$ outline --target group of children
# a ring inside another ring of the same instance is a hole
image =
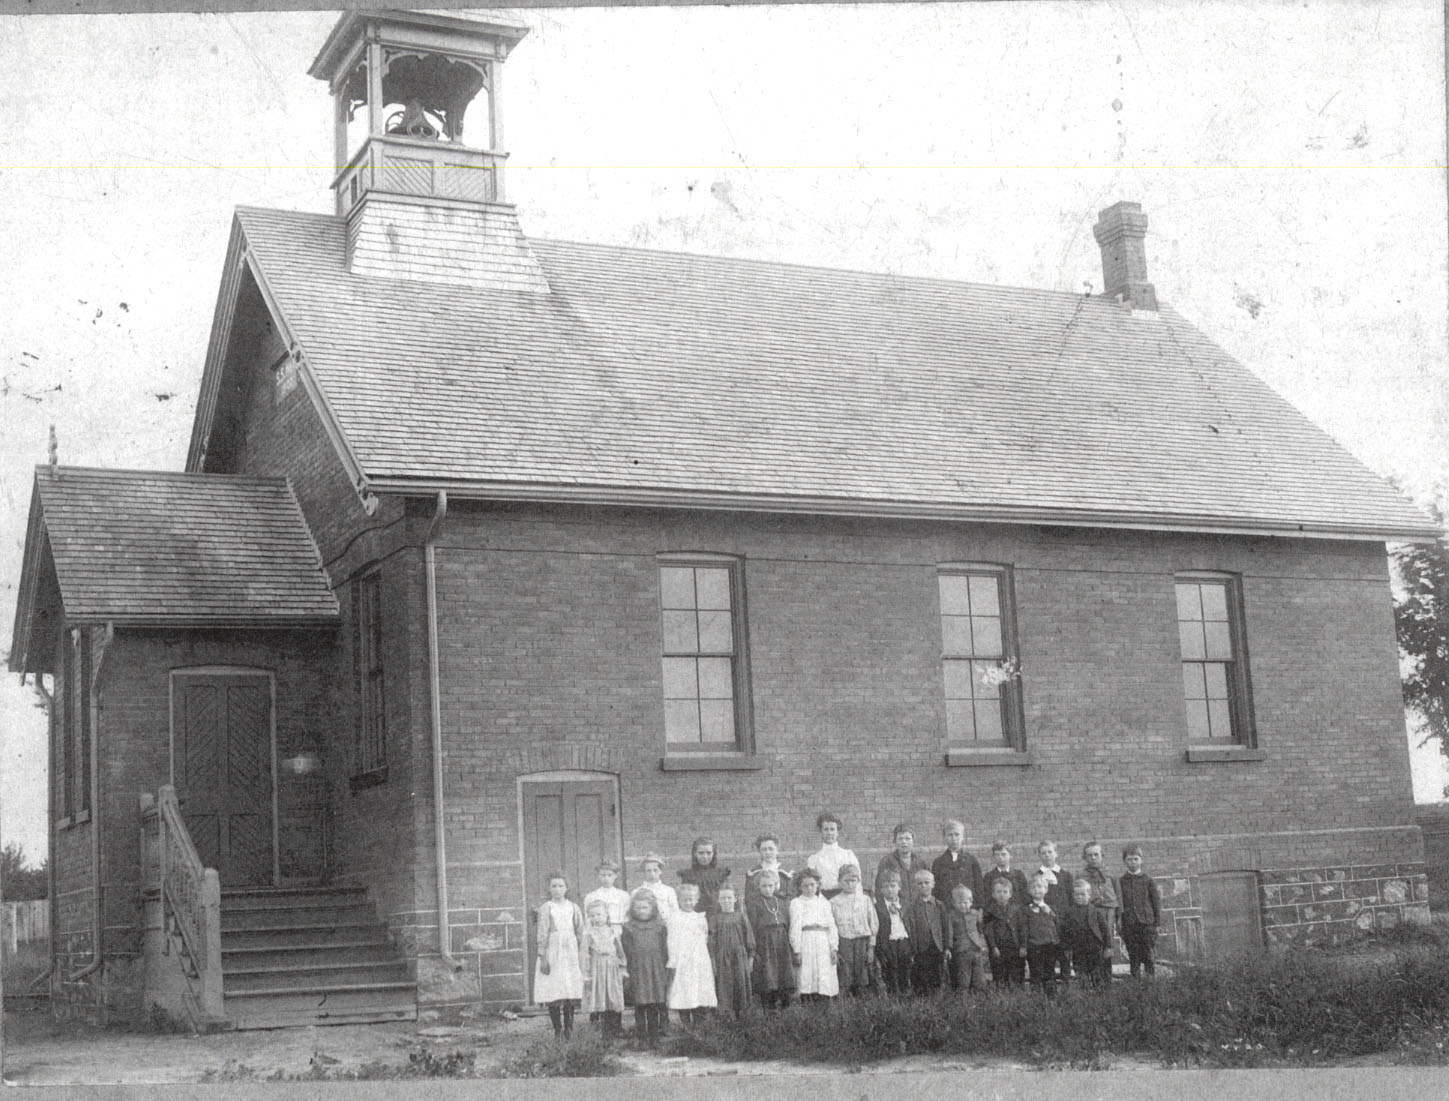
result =
[[[579,1004],[609,1040],[619,1036],[625,1006],[633,1006],[638,1038],[652,1046],[666,1029],[669,1009],[690,1025],[702,1014],[720,1008],[740,1015],[757,999],[766,1010],[786,1007],[797,995],[804,1003],[871,992],[932,994],[947,986],[959,992],[985,988],[988,973],[999,987],[1031,982],[1048,994],[1073,976],[1096,986],[1111,980],[1114,932],[1121,934],[1133,976],[1154,973],[1153,947],[1161,917],[1160,895],[1135,844],[1123,848],[1124,872],[1115,882],[1105,871],[1102,845],[1092,841],[1083,848],[1084,869],[1075,875],[1059,866],[1054,842],[1039,844],[1040,867],[1028,875],[1014,868],[1007,843],[995,841],[987,872],[965,849],[965,827],[955,819],[944,824],[945,851],[928,866],[914,851],[913,832],[903,824],[893,831],[893,850],[878,863],[873,895],[863,891],[860,861],[839,843],[841,822],[825,813],[817,821],[823,843],[797,874],[780,866],[778,837],[766,833],[755,841],[759,859],[738,891],[709,839],[696,839],[678,889],[663,882],[663,859],[651,852],[640,863],[642,882],[631,894],[615,886],[620,867],[607,859],[598,865],[599,886],[585,897],[582,910],[567,898],[568,882],[560,872],[548,875],[548,898],[538,910],[534,1001],[547,1006],[556,1036],[568,1036]]]

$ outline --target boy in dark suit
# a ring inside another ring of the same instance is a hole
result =
[[[1155,972],[1153,952],[1161,920],[1160,894],[1152,878],[1142,871],[1143,859],[1140,845],[1132,844],[1124,848],[1122,856],[1127,869],[1118,881],[1118,897],[1121,909],[1119,919],[1121,935],[1129,957],[1130,972],[1133,978],[1144,972],[1150,978]]]
[[[1113,932],[1107,916],[1108,910],[1094,904],[1091,882],[1083,877],[1074,881],[1072,902],[1060,919],[1061,940],[1070,968],[1078,978],[1099,986],[1110,980]]]
[[[875,900],[878,923],[876,946],[876,961],[880,970],[880,987],[890,994],[899,995],[909,992],[911,944],[904,920],[905,905],[900,898],[901,882],[898,874],[892,869],[881,879]]]
[[[934,878],[928,870],[920,869],[913,876],[914,897],[902,917],[911,942],[911,981],[913,990],[918,994],[935,994],[941,987],[947,949],[949,944],[949,923],[944,905],[934,895]]]
[[[993,982],[998,986],[1024,984],[1027,943],[1026,912],[1021,903],[1013,897],[1012,882],[1010,876],[1002,876],[992,883],[992,898],[983,911],[983,933],[988,945]]]
[[[931,868],[934,879],[934,894],[949,910],[951,906],[955,888],[962,884],[970,889],[974,898],[981,898],[983,889],[981,868],[975,857],[965,851],[966,834],[964,824],[958,820],[948,820],[943,827],[943,835],[946,847],[944,852],[935,859]]]

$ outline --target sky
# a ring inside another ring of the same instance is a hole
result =
[[[1370,466],[1422,501],[1449,503],[1449,281],[1446,221],[1443,10],[1434,0],[1390,2],[1076,3],[535,10],[520,13],[533,29],[506,64],[503,88],[508,191],[527,234],[1071,291],[1101,290],[1100,254],[1090,232],[1098,212],[1120,198],[1141,202],[1149,219],[1148,266],[1159,294]],[[331,113],[325,88],[305,72],[337,16],[333,12],[213,15],[3,17],[0,36],[0,336],[0,650],[9,645],[34,464],[45,461],[48,426],[55,424],[63,464],[182,469],[233,210],[239,204],[330,212]],[[0,838],[45,853],[45,728],[32,691],[10,674],[0,684]],[[1415,750],[1416,797],[1436,799],[1449,779],[1435,749]]]

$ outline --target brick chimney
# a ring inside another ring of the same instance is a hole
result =
[[[1134,309],[1156,311],[1158,307],[1154,286],[1148,281],[1144,243],[1148,222],[1139,202],[1120,201],[1100,213],[1093,232],[1101,249],[1105,295],[1128,304]]]

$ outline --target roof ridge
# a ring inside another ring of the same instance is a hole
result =
[[[235,484],[248,483],[290,489],[290,480],[284,476],[245,475],[215,472],[194,472],[179,470],[101,467],[40,463],[35,466],[36,474],[51,471],[77,474],[122,475],[139,475],[183,479],[187,481],[208,480],[222,480]]]
[[[887,280],[954,287],[969,287],[1014,294],[1025,293],[1056,297],[1079,302],[1095,300],[1115,306],[1120,304],[1104,295],[1017,284],[987,282],[958,277],[895,272],[885,270],[803,263],[794,261],[748,256],[734,256],[711,252],[693,252],[680,249],[653,248],[597,241],[537,236],[525,233],[524,240],[531,244],[568,246],[628,253],[646,257],[677,257],[683,259],[712,261],[751,267],[762,266],[792,271],[827,273],[833,275],[851,275],[874,280]],[[235,210],[318,220],[343,225],[347,219],[331,214],[241,204]]]

